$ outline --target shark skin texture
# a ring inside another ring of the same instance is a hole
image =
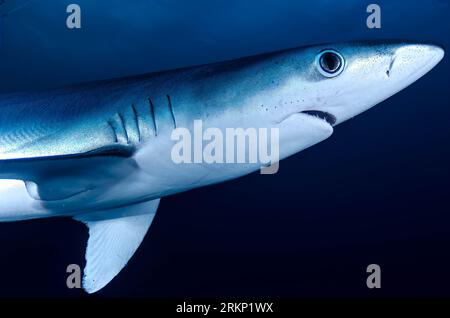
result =
[[[215,163],[176,164],[170,156],[175,143],[171,138],[172,131],[181,127],[193,132],[195,120],[201,120],[205,128],[216,128],[223,131],[227,128],[275,128],[279,130],[279,160],[284,159],[330,137],[337,125],[367,110],[412,84],[436,66],[444,56],[444,49],[434,44],[399,41],[374,41],[328,44],[297,48],[218,63],[118,79],[87,83],[46,91],[0,94],[0,221],[7,222],[53,217],[71,217],[86,224],[89,229],[83,287],[89,293],[94,293],[108,284],[123,268],[139,246],[150,226],[162,197],[240,177],[261,169],[261,163],[220,164]]]

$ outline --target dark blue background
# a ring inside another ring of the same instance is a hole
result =
[[[96,296],[153,296],[157,297],[258,296],[314,297],[450,296],[449,252],[450,236],[450,103],[449,82],[450,64],[446,58],[435,70],[409,88],[364,114],[337,127],[333,136],[324,142],[282,162],[278,174],[270,176],[255,174],[230,182],[189,192],[163,199],[158,213],[146,238],[126,268]],[[414,1],[376,0],[382,6],[382,30],[366,29],[366,6],[373,1],[267,1],[150,0],[118,1],[82,0],[22,1],[6,0],[0,7],[0,91],[6,91],[57,86],[76,82],[135,74],[195,64],[200,64],[301,45],[360,39],[405,39],[437,42],[450,48],[450,1],[440,0]],[[87,231],[84,225],[68,219],[49,219],[17,223],[0,224],[0,296],[83,296],[83,291],[66,289],[66,266],[71,263],[83,265]],[[82,30],[67,30],[65,7],[74,1],[82,7]],[[382,266],[382,289],[369,291],[366,286],[366,266],[372,262]]]

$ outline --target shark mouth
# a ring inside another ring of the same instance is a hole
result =
[[[321,119],[325,121],[332,126],[336,123],[336,117],[333,115],[327,112],[320,111],[314,110],[310,110],[306,111],[302,111],[301,113]]]

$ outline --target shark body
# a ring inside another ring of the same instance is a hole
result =
[[[89,230],[83,286],[88,293],[100,290],[119,273],[138,247],[152,222],[161,197],[243,176],[260,168],[259,164],[176,164],[170,159],[174,142],[170,135],[178,126],[193,130],[194,120],[202,120],[205,126],[223,129],[230,127],[278,128],[280,132],[280,160],[330,137],[335,126],[370,108],[408,86],[432,69],[444,57],[444,50],[438,45],[385,41],[331,44],[292,49],[220,63],[120,79],[83,84],[44,92],[4,94],[0,96],[0,221],[16,221],[55,216],[68,216],[85,223]]]

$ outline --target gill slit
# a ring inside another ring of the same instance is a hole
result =
[[[112,130],[114,137],[114,142],[117,143],[118,141],[118,137],[116,129],[112,121],[111,120],[107,120],[109,121],[107,122],[109,126]]]
[[[141,139],[141,135],[139,123],[138,114],[134,104],[131,105],[134,116],[136,127],[138,136],[138,140],[140,143]]]
[[[126,127],[125,120],[122,114],[120,113],[118,113],[118,114],[121,124],[123,128],[124,134],[128,145],[130,143],[127,130]]]
[[[177,128],[177,125],[174,112],[173,109],[172,103],[171,100],[170,95],[165,95],[167,96],[168,104],[169,109],[172,117],[174,128]]]
[[[155,135],[156,137],[158,134],[158,130],[156,121],[154,105],[151,99],[152,98],[148,98],[151,117],[152,117],[154,129]]]

